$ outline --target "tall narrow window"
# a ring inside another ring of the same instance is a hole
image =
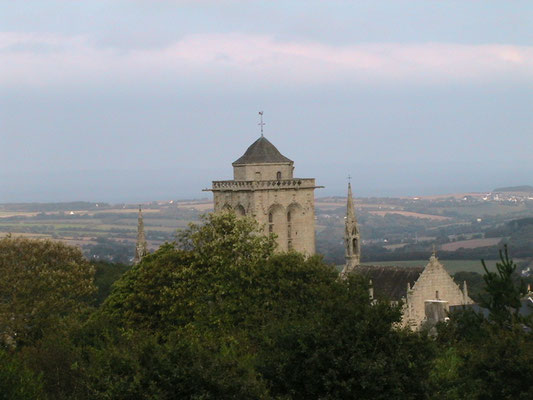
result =
[[[269,228],[269,233],[272,233],[273,231],[273,214],[271,213],[270,212],[268,216]]]
[[[287,233],[288,245],[288,249],[291,250],[293,249],[292,236],[292,230],[291,217],[291,213],[289,210],[287,213]]]
[[[282,179],[282,175],[280,171],[278,171],[277,174],[277,180],[281,180]]]

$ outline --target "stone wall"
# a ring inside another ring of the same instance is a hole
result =
[[[315,235],[314,180],[308,179],[309,185],[294,185],[288,181],[286,185],[275,185],[268,187],[261,187],[259,181],[251,188],[245,186],[240,189],[237,181],[233,190],[214,190],[215,213],[226,209],[233,209],[237,214],[254,217],[264,228],[266,234],[270,232],[277,234],[278,251],[288,251],[290,247],[296,251],[310,255],[315,254]]]
[[[435,256],[432,256],[428,264],[411,289],[408,290],[404,313],[404,324],[408,325],[415,329],[419,329],[425,319],[425,301],[438,300],[446,302],[448,306],[467,304],[473,303],[471,299],[466,295],[461,290]]]
[[[238,181],[267,180],[293,179],[293,172],[294,168],[292,163],[280,163],[278,164],[256,164],[236,165],[233,167],[234,171],[234,180]]]

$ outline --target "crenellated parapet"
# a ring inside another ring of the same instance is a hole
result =
[[[314,189],[323,187],[321,186],[316,186],[314,178],[295,178],[293,179],[271,180],[247,181],[228,180],[220,181],[212,181],[212,189],[204,189],[204,191],[239,191],[248,190],[252,191],[259,190],[294,189]]]

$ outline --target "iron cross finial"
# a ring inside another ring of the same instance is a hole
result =
[[[263,126],[266,125],[263,121],[263,111],[259,111],[260,119],[260,123],[258,125],[260,126],[261,132],[261,137],[263,137]]]
[[[352,178],[350,174],[347,176],[347,178],[349,182],[350,184],[351,182],[351,178]]]

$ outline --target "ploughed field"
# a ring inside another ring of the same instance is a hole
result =
[[[82,247],[89,244],[95,244],[99,238],[111,239],[116,241],[133,244],[136,240],[138,219],[138,205],[105,205],[93,203],[86,203],[86,207],[67,203],[59,204],[55,207],[37,204],[33,205],[24,204],[18,205],[0,205],[0,237],[8,234],[36,238],[49,238],[59,240],[69,244]],[[199,219],[199,215],[212,207],[211,202],[198,201],[194,202],[167,202],[143,204],[143,217],[148,244],[151,249],[156,249],[164,242],[173,240],[178,229],[183,229],[191,222]],[[49,208],[60,208],[51,210]]]
[[[367,246],[382,247],[384,251],[408,252],[418,245],[418,250],[430,254],[433,244],[442,252],[467,251],[482,247],[494,247],[500,243],[503,235],[491,235],[496,237],[484,237],[486,232],[513,219],[533,216],[533,202],[499,201],[483,200],[484,195],[469,193],[443,196],[398,198],[356,198],[355,203],[363,247]],[[0,237],[9,234],[38,238],[50,238],[85,248],[92,246],[100,246],[98,258],[105,252],[101,244],[106,241],[121,248],[122,254],[132,254],[137,233],[138,204],[75,203],[19,204],[0,204]],[[177,231],[186,227],[190,222],[198,221],[202,214],[212,211],[213,205],[210,199],[197,200],[163,201],[142,204],[145,230],[149,247],[152,251],[165,242],[174,240]],[[343,237],[346,197],[324,197],[315,200],[316,217],[317,247],[329,262],[339,263],[344,257]],[[454,260],[447,262],[452,272],[458,270],[479,270],[478,262]],[[427,261],[421,258],[420,261],[398,262],[394,265],[422,265]],[[409,259],[389,254],[385,259]],[[374,254],[370,259],[379,260],[380,254]],[[408,258],[418,259],[423,253]],[[463,254],[455,258],[466,258]]]

